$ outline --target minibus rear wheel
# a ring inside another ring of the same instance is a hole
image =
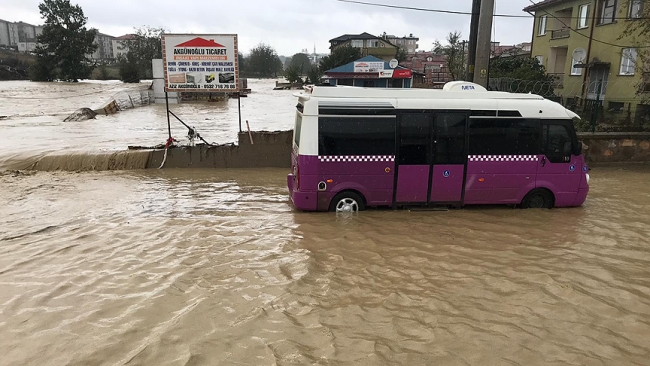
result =
[[[356,192],[350,191],[343,191],[335,196],[332,200],[330,204],[329,210],[335,212],[350,212],[365,211],[365,204],[362,196]]]
[[[553,200],[553,196],[551,192],[545,189],[534,189],[527,194],[522,201],[521,208],[527,209],[528,208],[552,208],[554,204]]]

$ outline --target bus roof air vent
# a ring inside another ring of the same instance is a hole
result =
[[[457,92],[488,92],[485,88],[480,85],[474,83],[463,81],[453,81],[445,84],[442,91]]]

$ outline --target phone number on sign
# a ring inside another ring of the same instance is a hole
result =
[[[203,85],[189,84],[169,84],[167,89],[223,89],[221,90],[230,89],[236,89],[236,85],[234,84],[207,84]]]

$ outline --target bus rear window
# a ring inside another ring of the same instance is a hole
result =
[[[296,113],[296,117],[294,129],[294,140],[295,143],[299,148],[300,142],[301,127],[302,121],[302,116],[300,113]]]

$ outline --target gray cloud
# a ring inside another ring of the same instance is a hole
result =
[[[342,34],[367,32],[377,35],[383,32],[400,36],[411,34],[420,38],[420,50],[430,50],[435,39],[444,40],[449,32],[460,31],[466,39],[469,33],[469,16],[383,8],[338,2],[334,0],[280,0],[272,1],[250,0],[245,1],[207,0],[174,1],[166,0],[114,0],[108,1],[78,0],[89,20],[89,26],[97,28],[103,33],[117,36],[132,32],[134,27],[146,25],[163,27],[171,32],[182,33],[238,33],[240,49],[246,52],[260,42],[270,44],[282,55],[290,55],[306,48],[311,51],[315,45],[318,52],[328,52],[328,40]],[[496,18],[494,25],[495,40],[505,44],[513,44],[530,41],[532,33],[532,19]],[[41,24],[37,0],[3,0],[0,4],[0,19]],[[367,1],[406,6],[471,12],[471,0],[451,1],[407,0],[365,0]],[[496,13],[526,15],[521,9],[531,3],[524,0],[497,0]]]

